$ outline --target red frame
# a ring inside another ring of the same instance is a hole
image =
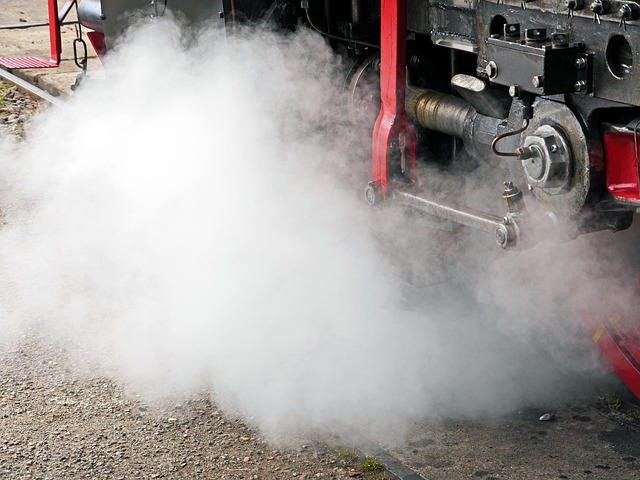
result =
[[[380,81],[382,106],[374,128],[372,139],[372,182],[380,187],[383,194],[387,192],[389,165],[389,155],[392,143],[397,141],[400,149],[401,161],[404,161],[411,180],[415,181],[416,175],[416,164],[415,160],[416,146],[416,134],[405,110],[406,70],[406,50],[407,4],[406,0],[381,0],[381,46]]]
[[[38,57],[0,57],[0,64],[10,68],[49,68],[59,66],[61,59],[62,48],[61,35],[61,25],[71,10],[76,4],[78,0],[67,0],[60,13],[58,7],[57,0],[48,0],[49,26],[50,50],[51,56],[49,61]]]
[[[625,200],[640,201],[640,184],[638,152],[636,143],[638,139],[634,139],[634,134],[617,132],[607,132],[604,136],[604,147],[606,159],[606,181],[609,192],[615,197]]]

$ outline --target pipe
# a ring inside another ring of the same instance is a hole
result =
[[[23,29],[31,28],[36,27],[48,27],[50,23],[46,22],[39,22],[37,23],[28,23],[12,24],[0,25],[0,30]],[[74,25],[80,22],[74,21],[66,21],[60,23],[61,26],[70,25]]]
[[[461,138],[464,138],[465,125],[470,117],[477,114],[474,108],[462,99],[446,94],[431,90],[422,90],[408,86],[406,90],[406,110],[411,120],[426,128]]]
[[[351,19],[353,24],[361,23],[362,19],[362,9],[361,0],[351,0]]]
[[[408,86],[406,92],[406,110],[411,120],[428,129],[454,136],[463,140],[466,149],[472,156],[481,157],[492,157],[497,158],[491,149],[491,145],[498,134],[501,123],[505,120],[479,114],[474,107],[461,98],[431,90],[420,89]]]

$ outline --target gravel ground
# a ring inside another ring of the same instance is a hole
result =
[[[78,354],[33,329],[8,342],[0,328],[0,480],[27,479],[295,479],[334,479],[357,478],[376,480],[396,478],[381,468],[380,458],[398,477],[440,480],[475,478],[514,480],[559,478],[566,479],[592,478],[614,480],[640,477],[640,407],[624,403],[601,382],[597,385],[605,401],[561,406],[550,410],[546,406],[507,414],[505,418],[489,422],[431,418],[415,424],[404,445],[387,447],[393,456],[372,446],[368,451],[378,458],[365,457],[348,445],[340,447],[337,440],[328,445],[301,440],[287,449],[269,443],[247,424],[224,413],[206,392],[186,399],[164,399],[162,404],[149,405],[113,378],[92,374],[91,366],[77,364]],[[39,103],[0,81],[0,135],[7,134],[18,140],[28,136],[30,120]],[[540,415],[552,411],[556,418],[551,422],[539,422]],[[399,461],[423,477],[413,476]]]
[[[336,479],[354,477],[380,480],[393,477],[380,468],[377,459],[359,456],[353,449],[314,444],[300,445],[292,449],[277,449],[241,421],[223,415],[207,394],[177,403],[148,406],[131,394],[125,394],[121,385],[108,378],[84,376],[71,366],[64,349],[34,332],[0,347],[0,479],[145,479],[160,478],[183,479]],[[7,133],[18,140],[27,136],[30,118],[38,108],[38,102],[8,84],[0,82],[0,133]]]
[[[321,445],[301,445],[295,450],[280,450],[269,444],[256,432],[239,421],[222,414],[206,395],[183,402],[150,406],[143,403],[133,395],[126,395],[118,384],[107,378],[85,378],[70,369],[64,352],[57,345],[29,334],[15,344],[0,350],[0,479],[47,479],[70,478],[113,479],[172,478],[189,479],[219,478],[230,479],[304,479],[319,478],[336,479],[356,476],[357,460]],[[360,476],[383,478],[383,473]]]
[[[25,127],[34,113],[35,113],[39,106],[38,102],[29,96],[23,93],[15,87],[0,81],[0,129],[18,139],[24,138],[25,132]]]

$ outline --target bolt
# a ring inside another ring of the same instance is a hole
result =
[[[507,24],[503,26],[503,31],[505,38],[515,39],[520,37],[520,25],[518,24]]]
[[[635,3],[626,3],[622,5],[619,11],[622,20],[637,20],[640,16],[640,6]]]
[[[574,62],[574,66],[578,69],[582,69],[586,68],[587,64],[587,62],[586,58],[582,57],[578,57],[580,58],[576,58]]]
[[[493,79],[497,76],[498,72],[497,66],[494,61],[490,61],[486,66],[485,68],[485,72],[490,79]]]
[[[544,77],[541,75],[537,75],[532,78],[532,85],[536,88],[542,88],[543,82]]]
[[[583,80],[579,80],[574,83],[574,91],[577,92],[581,92],[585,90],[587,85],[586,86],[586,82]]]
[[[410,66],[414,67],[415,68],[420,68],[424,66],[425,62],[425,60],[423,56],[419,55],[412,55],[409,60]]]
[[[550,151],[553,153],[557,152],[558,150],[558,146],[556,144],[552,144],[550,147]]]
[[[224,12],[220,11],[218,13],[220,19],[223,19],[225,17]]]
[[[580,10],[584,8],[584,0],[565,0],[565,4],[569,10]]]
[[[534,187],[530,184],[527,184],[527,188],[529,191],[533,191]]]
[[[592,4],[590,6],[591,11],[597,15],[609,13],[610,9],[610,0],[594,0]]]
[[[547,33],[547,28],[534,28],[532,29],[525,29],[525,38],[527,42],[533,42],[537,43],[542,42],[548,38]]]
[[[554,33],[552,36],[552,42],[554,46],[565,46],[569,43],[568,42],[567,36],[563,33]]]
[[[509,95],[513,98],[519,98],[521,93],[521,89],[520,89],[519,85],[511,85],[509,88]]]
[[[296,12],[296,10],[294,6],[288,2],[283,6],[282,5],[281,10],[284,15],[288,17],[292,17]]]

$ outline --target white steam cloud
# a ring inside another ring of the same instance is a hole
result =
[[[352,436],[363,434],[386,440],[400,436],[410,420],[435,412],[471,415],[492,413],[573,392],[569,377],[594,367],[577,339],[574,322],[552,317],[567,299],[530,280],[545,278],[562,285],[567,244],[507,256],[490,242],[486,248],[496,259],[474,258],[472,270],[447,286],[422,290],[405,284],[398,266],[425,250],[442,251],[443,236],[423,227],[418,218],[400,218],[391,209],[375,213],[356,198],[368,175],[368,135],[352,128],[344,109],[342,64],[320,37],[305,30],[283,37],[265,31],[236,39],[230,45],[212,32],[187,45],[176,24],[161,20],[139,27],[110,59],[106,81],[87,83],[72,101],[70,111],[50,111],[39,118],[22,145],[2,145],[2,205],[6,224],[0,235],[0,324],[5,342],[33,324],[60,342],[76,347],[76,356],[97,364],[149,398],[208,389],[217,400],[277,440],[321,430]],[[377,233],[390,223],[401,240],[388,247]],[[430,269],[436,258],[419,254],[419,268]],[[467,260],[485,248],[458,253]],[[545,299],[527,298],[528,287]],[[405,249],[398,255],[385,254],[400,245]]]

